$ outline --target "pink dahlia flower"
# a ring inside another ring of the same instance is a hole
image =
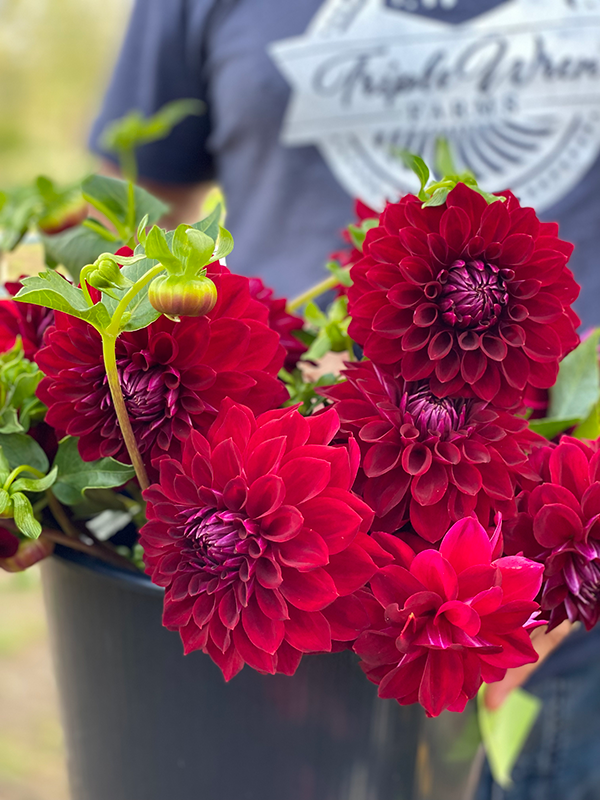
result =
[[[250,292],[251,296],[265,305],[269,311],[268,325],[280,335],[280,341],[286,352],[284,367],[288,370],[293,370],[301,356],[308,349],[292,332],[302,330],[304,323],[302,319],[287,312],[286,307],[287,301],[283,298],[274,298],[272,289],[265,286],[260,278],[255,277],[249,279]]]
[[[515,492],[520,477],[536,481],[537,476],[528,463],[528,454],[545,440],[530,431],[525,420],[477,399],[439,398],[432,394],[425,382],[407,383],[401,378],[394,378],[370,362],[346,365],[344,383],[320,391],[323,395],[334,401],[344,431],[354,436],[360,444],[362,459],[356,488],[376,513],[375,529],[393,532],[409,522],[416,532],[429,542],[439,541],[451,523],[475,512],[486,525],[491,519],[491,512],[498,511],[509,517],[516,515]]]
[[[363,603],[354,595],[374,574],[377,567],[370,553],[385,564],[387,554],[367,535],[372,518],[371,509],[351,492],[359,457],[355,448],[328,445],[340,426],[334,410],[306,419],[295,409],[270,411],[255,418],[248,408],[227,401],[205,438],[193,430],[184,447],[182,462],[164,458],[160,465],[160,483],[145,491],[149,521],[140,532],[147,572],[155,583],[166,588],[163,622],[168,629],[179,630],[186,653],[200,648],[209,654],[229,681],[246,663],[260,672],[294,674],[303,653],[332,650],[332,641],[353,641],[369,622]]]
[[[543,451],[545,481],[530,492],[524,492],[519,498],[520,512],[514,522],[507,526],[506,547],[512,552],[522,552],[546,564],[541,607],[549,613],[550,629],[566,619],[582,621],[589,631],[600,619],[600,454],[598,442],[585,443],[579,440],[564,436],[556,447],[550,446]]]
[[[354,649],[362,658],[361,666],[370,680],[379,685],[379,697],[396,699],[402,705],[420,702],[429,716],[437,716],[445,709],[462,712],[468,699],[474,697],[483,681],[492,682],[502,679],[507,668],[537,661],[537,656],[526,629],[527,623],[539,607],[534,600],[540,588],[543,566],[520,556],[497,558],[500,536],[498,527],[493,542],[474,518],[466,518],[453,525],[444,537],[439,550],[425,550],[415,555],[408,545],[388,534],[375,534],[377,541],[395,556],[395,563],[381,569],[370,581],[376,603],[371,606],[372,627],[357,638]]]
[[[117,364],[126,405],[139,448],[147,464],[167,453],[176,457],[192,429],[206,431],[216,416],[221,403],[226,396],[245,403],[258,413],[279,405],[289,396],[277,376],[285,357],[278,334],[268,327],[268,310],[263,304],[251,298],[248,279],[232,274],[225,268],[213,263],[208,273],[218,287],[218,301],[211,314],[200,318],[187,318],[177,323],[162,317],[145,329],[123,333],[117,341]],[[48,407],[46,421],[60,431],[79,437],[79,450],[83,459],[89,461],[108,456],[124,462],[129,459],[118,425],[104,371],[100,335],[82,320],[56,313],[56,325],[46,332],[45,345],[35,359],[46,376],[38,387],[38,396]]]
[[[5,352],[13,347],[17,336],[21,336],[25,357],[32,360],[42,345],[43,336],[48,327],[52,325],[54,320],[54,312],[49,309],[32,304],[16,302],[12,300],[0,300],[0,352]],[[4,285],[8,293],[14,297],[21,288],[21,282],[8,282]]]
[[[580,291],[566,263],[574,247],[558,238],[556,224],[540,222],[531,208],[523,208],[509,191],[505,200],[488,204],[479,194],[463,184],[456,185],[444,206],[423,208],[416,196],[405,196],[398,204],[389,204],[380,219],[381,226],[368,232],[363,250],[366,256],[351,270],[354,283],[349,292],[350,334],[372,361],[411,381],[428,379],[437,396],[471,395],[507,409],[521,403],[526,387],[547,388],[554,384],[560,359],[579,343],[575,328],[580,322],[570,307]]]

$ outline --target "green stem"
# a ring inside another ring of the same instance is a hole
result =
[[[129,304],[138,293],[159,274],[166,268],[162,264],[158,264],[150,269],[137,281],[133,285],[122,298],[114,312],[110,324],[106,330],[106,333],[116,338],[120,332],[120,327],[122,318]]]
[[[94,304],[86,281],[87,279],[87,275],[95,269],[95,266],[92,264],[88,264],[81,269],[80,276],[80,282],[81,288],[84,294],[86,301],[91,308]]]
[[[117,241],[119,237],[114,234],[110,231],[92,219],[88,219],[81,222],[82,226],[94,232],[103,238],[107,241],[111,243]]]
[[[134,179],[130,179],[128,183],[128,196],[127,219],[127,223],[128,227],[131,232],[130,240],[126,243],[130,246],[133,245],[133,249],[135,249],[135,241],[131,242],[136,232],[135,219],[136,221],[135,204],[135,192]]]
[[[339,276],[333,276],[320,282],[288,302],[287,307],[287,312],[292,312],[316,297],[317,297],[340,284]],[[343,271],[349,273],[351,267],[347,267]]]
[[[102,335],[103,359],[109,387],[115,411],[121,432],[139,483],[143,491],[150,486],[143,461],[138,448],[126,407],[120,384],[116,360],[116,344],[117,336],[104,331]]]
[[[13,470],[9,475],[6,480],[4,484],[3,489],[6,491],[14,481],[18,475],[24,472],[29,472],[35,476],[35,477],[40,479],[45,477],[44,473],[28,465],[21,465]]]

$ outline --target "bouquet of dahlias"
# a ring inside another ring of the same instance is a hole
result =
[[[95,177],[84,183],[84,197],[112,220],[114,232],[93,218],[55,235],[50,262],[71,267],[71,280],[52,269],[5,288],[14,297],[1,303],[0,507],[0,566],[15,571],[48,555],[56,544],[82,549],[125,569],[141,569],[164,590],[164,626],[180,634],[185,652],[203,650],[230,681],[245,665],[263,673],[291,675],[309,654],[353,649],[380,696],[406,704],[420,702],[430,716],[462,710],[483,683],[501,680],[507,669],[536,661],[530,630],[579,619],[590,629],[600,616],[600,468],[598,410],[600,397],[595,332],[578,349],[577,318],[571,307],[579,291],[567,264],[572,247],[510,193],[486,195],[468,174],[430,183],[426,165],[412,158],[423,183],[418,196],[409,195],[351,227],[352,253],[332,264],[332,277],[287,305],[257,280],[232,274],[222,262],[234,245],[217,208],[203,221],[168,232],[153,224],[165,210],[154,198],[115,179]],[[330,352],[344,353],[342,370],[316,377],[314,365]],[[127,528],[99,535],[98,518],[126,514]],[[529,420],[528,398],[547,393],[547,417]],[[333,306],[324,312],[313,302],[318,293],[343,283]],[[91,238],[102,250],[76,263]]]

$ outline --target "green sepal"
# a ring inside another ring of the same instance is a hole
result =
[[[183,267],[182,259],[171,252],[164,230],[154,225],[147,235],[145,246],[145,253],[147,258],[156,260],[167,268],[170,273],[177,274],[181,274]],[[174,240],[180,228],[187,229],[186,225],[179,225],[173,238]]]
[[[50,488],[56,480],[58,473],[58,468],[55,466],[46,476],[40,479],[19,478],[12,483],[10,487],[11,493],[14,491],[43,492]]]
[[[347,288],[353,285],[353,280],[348,269],[342,267],[339,262],[335,260],[331,260],[326,265],[326,269],[338,280],[339,284]]]
[[[147,213],[142,219],[139,224],[137,229],[136,236],[137,240],[140,244],[145,245],[147,238],[146,228],[148,224],[149,219]]]
[[[425,193],[425,189],[430,177],[430,171],[423,159],[417,155],[404,149],[396,149],[396,152],[403,162],[406,168],[410,170],[416,175],[420,182],[420,188],[418,194],[419,199],[426,201],[429,196]]]
[[[3,515],[6,510],[11,506],[11,499],[9,493],[4,488],[0,488],[0,515]]]
[[[423,208],[428,207],[436,207],[444,205],[451,190],[451,187],[438,187],[433,193],[429,199],[425,201],[422,205]]]
[[[368,231],[369,230],[379,225],[379,218],[366,218],[358,225],[350,224],[347,229],[352,243],[355,248],[361,252],[362,252],[365,238]]]
[[[35,518],[31,503],[25,495],[19,492],[11,493],[11,499],[13,507],[13,517],[16,525],[20,532],[29,538],[36,539],[40,536],[42,529],[41,525]]]
[[[89,306],[81,289],[74,286],[56,272],[47,270],[40,274],[22,279],[22,287],[14,299],[19,302],[24,302],[41,306],[66,313],[85,321],[100,331],[106,328],[110,322],[110,318],[107,308],[102,302]]]
[[[216,249],[212,256],[212,261],[217,261],[228,256],[234,248],[234,242],[232,234],[226,229],[220,225],[219,230],[219,235],[217,241]]]

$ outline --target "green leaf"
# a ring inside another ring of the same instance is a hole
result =
[[[577,348],[564,358],[560,365],[558,377],[554,386],[550,391],[550,402],[548,412],[548,417],[562,419],[575,419],[579,421],[587,419],[593,407],[600,399],[600,370],[598,360],[598,342],[600,338],[600,329],[595,329]]]
[[[38,443],[28,435],[20,433],[13,433],[11,434],[0,434],[0,446],[11,470],[23,465],[27,465],[45,474],[49,471],[49,465],[47,457]]]
[[[67,437],[60,442],[58,452],[53,465],[58,468],[58,478],[52,489],[58,500],[67,505],[72,505],[82,502],[85,490],[94,488],[99,489],[105,489],[117,487],[122,485],[135,476],[133,467],[121,463],[111,458],[104,458],[91,462],[84,462],[80,457],[77,446],[77,439],[73,437]]]
[[[8,477],[13,468],[10,465],[1,447],[0,448],[0,483],[4,483]]]
[[[321,358],[332,349],[332,343],[325,329],[322,329],[307,351],[302,356],[302,360],[318,360]]]
[[[123,117],[108,124],[101,134],[101,142],[103,147],[110,151],[119,153],[125,150],[132,150],[144,144],[165,138],[175,126],[189,116],[203,113],[205,106],[200,100],[190,98],[175,100],[163,106],[153,115],[146,118],[137,110],[133,110]]]
[[[540,712],[543,703],[537,697],[519,688],[513,690],[499,710],[491,711],[486,708],[484,701],[485,683],[478,692],[478,715],[480,730],[493,778],[500,787],[507,789],[512,786],[511,774],[515,763]]]
[[[106,237],[101,235],[96,231],[82,225],[77,225],[57,234],[49,235],[39,233],[40,239],[45,249],[46,259],[57,265],[62,265],[70,274],[74,282],[79,283],[79,274],[84,265],[93,263],[102,253],[106,252],[108,246]],[[110,244],[116,251],[124,243],[120,238]]]
[[[326,325],[328,321],[326,316],[313,301],[309,301],[306,305],[304,311],[304,316],[307,322],[315,327],[320,328]]]
[[[403,162],[406,168],[410,169],[418,177],[420,184],[419,198],[423,200],[428,199],[424,191],[430,176],[430,171],[422,158],[415,154],[403,149],[395,150]]]
[[[108,212],[109,220],[112,215],[119,221],[121,225],[126,225],[128,212],[128,181],[97,175],[92,175],[84,180],[82,184],[83,197],[102,213]],[[136,185],[134,192],[135,200],[135,224],[136,228],[146,215],[150,224],[157,222],[168,210],[168,206],[145,190]]]
[[[215,242],[218,239],[222,209],[220,202],[207,217],[193,224],[191,227],[204,233]]]
[[[551,440],[566,430],[575,426],[580,422],[579,418],[565,419],[547,418],[539,419],[529,420],[529,426],[531,430]]]
[[[456,174],[457,170],[448,140],[443,137],[437,137],[435,145],[435,166],[436,174],[441,177]]]
[[[579,425],[572,434],[575,438],[593,440],[600,438],[600,410],[597,403],[592,409],[588,418]]]
[[[168,268],[170,272],[181,273],[183,268],[182,259],[173,254],[169,247],[166,236],[164,231],[155,224],[148,234],[145,245],[145,252],[148,259],[154,259]],[[187,226],[179,226],[178,229]]]
[[[437,207],[443,205],[446,201],[451,189],[450,187],[438,187],[433,193],[431,197],[422,204],[422,208],[429,207]]]
[[[14,521],[19,531],[29,538],[37,539],[41,533],[42,529],[41,525],[35,518],[31,503],[25,495],[19,492],[10,495],[13,506]]]
[[[47,270],[35,276],[24,278],[22,287],[16,296],[14,300],[35,304],[66,313],[86,321],[100,331],[109,325],[110,319],[106,306],[100,302],[91,307],[87,303],[82,290],[74,286],[59,274],[53,271]]]
[[[44,492],[53,485],[57,477],[58,471],[56,465],[45,477],[38,479],[19,478],[12,483],[10,487],[11,493],[15,491]]]
[[[0,416],[0,434],[21,433],[25,433],[26,431],[23,425],[20,423],[17,409],[11,406],[7,406]]]
[[[148,225],[148,214],[146,214],[139,223],[136,234],[136,237],[139,243],[143,245],[145,244],[147,237],[146,228]]]
[[[145,328],[160,317],[160,313],[153,308],[148,299],[148,292],[149,284],[134,297],[127,309],[129,316],[123,329],[127,331],[133,331]],[[133,264],[122,268],[122,275],[134,283],[153,267],[157,265],[158,261],[151,259],[144,259]],[[128,290],[113,289],[114,297],[104,297],[103,301],[111,317],[119,302]]]
[[[326,268],[339,282],[343,287],[349,287],[353,285],[353,280],[348,269],[342,268],[338,261],[333,260],[326,263]]]

